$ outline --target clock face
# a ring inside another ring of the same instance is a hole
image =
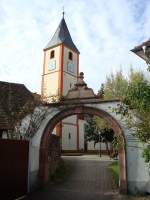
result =
[[[74,73],[74,63],[70,62],[68,62],[67,66],[67,70],[72,73]]]
[[[54,60],[49,60],[48,65],[48,70],[54,70],[56,67],[56,61]]]

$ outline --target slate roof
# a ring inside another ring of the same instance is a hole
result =
[[[150,48],[150,39],[137,46],[133,49],[131,51],[140,57],[144,60],[149,63],[149,59],[146,54],[145,54],[143,50],[143,46],[147,46],[145,47]]]
[[[44,49],[45,50],[51,48],[60,44],[64,44],[65,45],[77,53],[81,53],[79,51],[73,42],[73,40],[72,39],[66,23],[64,18],[63,17],[55,33],[50,41]]]
[[[34,98],[31,92],[22,84],[13,83],[5,82],[0,81],[0,129],[11,129],[12,127],[12,126],[11,122],[13,117],[20,113],[24,106],[30,103],[34,104]]]
[[[135,53],[138,51],[142,51],[141,50],[143,51],[142,47],[144,46],[148,46],[146,47],[150,46],[150,39],[137,46],[133,49],[131,51]]]

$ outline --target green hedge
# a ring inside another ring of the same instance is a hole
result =
[[[113,161],[109,166],[109,168],[112,174],[115,184],[118,189],[119,185],[119,168],[118,161]]]

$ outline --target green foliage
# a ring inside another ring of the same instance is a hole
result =
[[[149,169],[149,176],[150,174],[150,147],[148,144],[147,147],[144,148],[143,153],[142,155],[145,161],[148,165]]]
[[[107,123],[106,120],[103,119],[99,117],[95,116],[93,118],[94,122],[95,120],[96,126],[100,129],[111,128],[110,124]]]
[[[146,163],[149,163],[150,161],[150,146],[146,147],[145,147],[143,151],[143,154],[142,154],[144,158]]]
[[[118,161],[116,161],[112,162],[109,166],[109,168],[112,174],[115,184],[116,187],[119,188],[119,166]]]
[[[121,114],[122,118],[126,118],[126,122],[128,122],[129,127],[136,131],[135,132],[135,133],[139,140],[143,143],[150,143],[150,85],[149,83],[142,72],[137,72],[135,71],[131,68],[128,81],[127,82],[127,88],[125,91],[123,88],[122,93],[122,103],[116,108],[114,110],[117,114]],[[144,148],[143,152],[143,156],[145,160],[149,165],[150,167],[150,150],[149,146]],[[135,118],[129,110],[130,109],[131,111],[131,108],[136,116],[136,120]],[[122,88],[119,89],[119,94],[121,94],[120,91]],[[116,87],[114,84],[114,88],[116,89]],[[117,79],[116,77],[116,81],[117,83]],[[117,76],[112,76],[115,77]],[[105,93],[106,95],[106,90]]]
[[[142,72],[135,72],[132,70],[131,69],[129,82],[128,84],[128,88],[125,94],[124,103],[130,106],[130,108],[136,109],[141,114],[146,112],[146,113],[150,112],[150,86],[148,82],[145,78]]]
[[[117,138],[118,137],[114,137],[112,143],[113,149],[118,149],[119,145]]]
[[[113,152],[116,153],[117,152],[118,154],[118,150],[124,148],[124,144],[122,140],[122,137],[120,136],[114,136],[112,142]]]
[[[117,114],[121,114],[121,116],[122,118],[126,116],[130,117],[129,116],[129,106],[124,104],[118,104],[116,108],[112,108],[113,111]]]
[[[115,74],[116,75],[112,74],[108,77],[106,77],[106,81],[104,85],[104,99],[108,100],[117,99],[123,99],[125,93],[126,93],[128,85],[128,81],[126,79],[123,75],[122,71],[120,69],[120,71]]]
[[[96,145],[96,143],[101,142],[112,142],[114,133],[112,129],[110,127],[106,122],[106,121],[100,118],[96,117],[91,117],[87,119],[87,122],[85,126],[85,133],[86,141],[94,141],[94,145]]]
[[[95,122],[94,118],[91,117],[87,119],[87,123],[85,125],[85,135],[86,141],[94,141],[94,144],[98,143],[100,139],[99,136],[99,129],[98,129],[96,121]]]
[[[146,143],[150,143],[150,115],[148,112],[147,116],[143,117],[142,118],[141,122],[137,124],[136,123],[137,131],[137,135],[141,142]]]
[[[55,183],[64,181],[71,173],[71,167],[68,162],[65,161],[61,159],[56,169],[52,175],[50,177],[50,181]]]
[[[136,121],[130,119],[131,122],[133,122],[132,126],[135,128],[136,128],[136,132],[138,137],[140,140],[140,141],[145,142],[145,143],[150,141],[150,86],[148,82],[145,78],[143,73],[141,72],[134,72],[132,69],[130,73],[130,78],[127,92],[126,93],[124,100],[124,103],[128,105],[130,109],[134,109],[137,116],[140,120],[141,121],[135,122]]]
[[[103,99],[104,97],[104,84],[101,84],[100,90],[99,90],[97,95],[101,98]]]

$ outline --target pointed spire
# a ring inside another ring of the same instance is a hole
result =
[[[65,14],[64,7],[63,5],[63,7],[63,13],[62,11],[63,19]]]
[[[63,16],[59,25],[55,33],[50,41],[44,49],[45,50],[51,48],[60,44],[63,44],[68,47],[74,51],[78,53],[80,53],[79,51],[73,42],[69,31],[66,23],[64,17],[64,13],[65,13],[63,9]]]

